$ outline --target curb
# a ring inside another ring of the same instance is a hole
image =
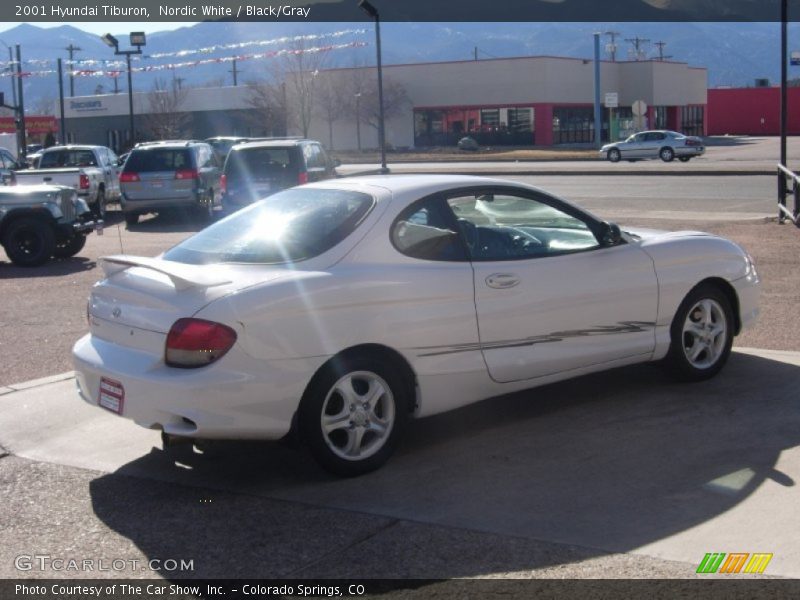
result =
[[[75,377],[75,371],[69,371],[63,373],[9,385],[0,387],[0,396],[6,395],[14,392],[21,391],[38,387],[71,379]]]
[[[620,171],[602,170],[593,171],[587,170],[530,169],[499,170],[495,169],[482,170],[478,168],[469,171],[461,170],[452,170],[444,166],[425,169],[401,168],[397,171],[389,167],[389,175],[414,175],[433,174],[495,176],[555,176],[566,175],[582,177],[597,176],[708,176],[775,176],[775,172],[758,170],[691,170],[682,171],[672,170],[666,171],[650,170],[630,171],[624,172]],[[339,175],[343,178],[383,174],[379,168]]]

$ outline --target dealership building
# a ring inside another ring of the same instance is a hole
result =
[[[540,146],[594,143],[594,65],[593,60],[543,56],[513,58],[392,65],[384,66],[384,81],[404,90],[407,99],[386,122],[386,142],[397,148],[454,145],[461,136],[470,135],[482,144]],[[601,97],[617,105],[603,110],[601,139],[617,139],[638,128],[668,128],[699,136],[707,133],[707,70],[674,61],[601,61]],[[259,125],[258,112],[253,106],[253,90],[245,85],[234,87],[188,88],[180,106],[187,136],[200,139],[218,135],[262,136],[270,133]],[[127,93],[69,98],[65,103],[67,141],[108,145],[120,151],[129,145]],[[342,118],[329,123],[318,110],[314,112],[308,135],[340,150],[378,147],[377,131],[362,119]],[[149,91],[134,93],[134,108],[138,138],[148,138]],[[321,85],[326,78],[347,79],[357,69],[364,80],[375,80],[375,67],[354,69],[331,69],[315,74]],[[641,117],[633,114],[634,104],[647,107]],[[291,111],[291,90],[287,99]],[[290,129],[289,135],[301,133]]]

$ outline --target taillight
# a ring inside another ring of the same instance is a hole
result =
[[[701,145],[701,141],[691,139],[687,139],[685,143],[686,146],[691,146],[696,147]]]
[[[175,179],[183,180],[198,179],[199,175],[198,171],[191,169],[180,170],[176,171]]]
[[[302,185],[308,183],[308,173],[306,172],[300,172],[298,177],[298,181],[299,185]]]
[[[220,179],[220,185],[221,193],[223,194],[227,193],[227,175],[223,174]]]
[[[133,172],[122,172],[119,179],[121,183],[139,182],[140,178],[138,174]]]
[[[204,320],[192,318],[183,318],[174,323],[167,336],[165,355],[165,361],[167,365],[180,368],[196,368],[205,366],[216,361],[226,354],[236,341],[237,335],[235,331],[226,325]]]
[[[79,188],[82,189],[89,189],[90,185],[90,181],[88,175],[84,174],[80,174],[79,177]]]

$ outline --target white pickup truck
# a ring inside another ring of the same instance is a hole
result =
[[[50,147],[42,152],[37,168],[15,171],[11,184],[22,185],[33,185],[46,184],[67,186],[76,189],[80,198],[86,202],[98,218],[104,218],[107,203],[117,201],[120,195],[119,176],[120,169],[119,160],[112,150],[104,146],[76,145]]]

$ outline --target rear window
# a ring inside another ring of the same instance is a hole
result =
[[[341,190],[305,189],[286,190],[255,203],[214,224],[169,250],[163,257],[167,260],[191,264],[244,263],[270,264],[295,262],[314,257],[332,248],[351,234],[368,214],[374,203],[373,197],[363,193]]]
[[[40,168],[84,167],[89,166],[97,166],[97,162],[93,152],[89,150],[60,150],[62,151],[47,152],[43,154],[40,160]]]
[[[271,177],[296,172],[295,149],[284,147],[265,147],[234,150],[229,154],[225,167],[225,172],[229,179],[257,179],[261,177]]]
[[[135,150],[130,154],[125,164],[124,170],[127,172],[144,172],[173,171],[193,168],[189,149],[160,149]]]

